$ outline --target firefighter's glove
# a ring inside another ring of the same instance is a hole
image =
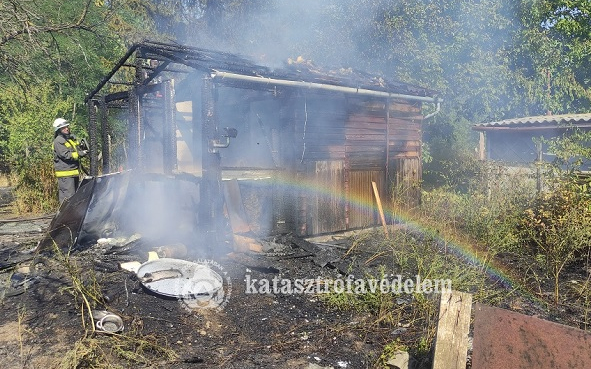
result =
[[[80,150],[78,153],[80,158],[82,158],[88,155],[88,150]]]

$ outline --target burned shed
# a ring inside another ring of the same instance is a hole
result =
[[[302,58],[290,61],[281,69],[274,69],[256,64],[238,55],[184,46],[152,42],[144,42],[132,46],[99,85],[88,94],[91,174],[98,177],[129,169],[138,173],[156,173],[175,178],[195,177],[194,197],[197,227],[211,231],[221,218],[229,218],[234,232],[253,230],[261,233],[288,232],[303,236],[360,228],[378,223],[374,187],[384,203],[391,198],[393,185],[404,189],[406,195],[418,202],[421,173],[421,128],[423,103],[433,104],[435,114],[441,102],[435,91],[403,83],[389,81],[350,69],[322,70]],[[114,121],[123,121],[125,141],[116,142]]]
[[[549,151],[547,145],[540,138],[547,140],[572,134],[577,131],[587,131],[591,129],[591,114],[565,114],[563,115],[547,115],[508,119],[500,121],[478,124],[471,128],[480,133],[479,155],[481,160],[491,160],[514,166],[526,166],[537,161],[552,162],[556,156]]]

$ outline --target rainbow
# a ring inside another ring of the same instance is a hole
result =
[[[498,284],[503,288],[510,291],[517,290],[531,301],[541,305],[547,305],[544,301],[534,295],[523,285],[516,278],[512,277],[499,266],[489,259],[486,252],[477,250],[473,245],[465,241],[460,241],[451,237],[447,238],[436,228],[421,221],[411,214],[403,213],[399,210],[389,209],[383,209],[387,224],[392,225],[401,225],[420,237],[432,239],[440,249],[448,252],[471,265],[479,268],[484,271],[488,278],[493,282]],[[318,181],[297,179],[293,177],[278,176],[271,179],[273,185],[280,186],[286,191],[300,194],[304,193],[329,198],[335,201],[346,203],[359,209],[363,209],[367,211],[378,212],[378,206],[374,197],[369,198],[347,194],[343,191],[335,192],[334,188],[326,186]]]

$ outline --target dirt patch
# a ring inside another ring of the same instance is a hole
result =
[[[4,181],[0,175],[0,219],[13,215],[13,202],[14,198],[13,191],[12,187],[5,187],[1,185]]]
[[[0,343],[13,342],[19,342],[20,337],[19,334],[21,326],[15,321],[11,321],[0,326]]]

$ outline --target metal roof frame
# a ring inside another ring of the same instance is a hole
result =
[[[179,73],[189,73],[195,70],[210,74],[213,78],[224,76],[216,79],[217,83],[232,85],[239,83],[247,84],[251,88],[268,89],[270,85],[297,88],[330,90],[343,92],[419,101],[438,104],[443,101],[436,91],[413,85],[394,81],[388,81],[380,77],[349,69],[332,71],[324,71],[305,63],[288,65],[282,69],[274,69],[256,64],[240,55],[175,44],[148,41],[144,41],[131,46],[126,53],[111,70],[85,98],[85,103],[93,99],[108,83],[128,84],[124,82],[115,82],[111,80],[122,67],[135,67],[136,58],[157,60],[161,62],[158,67],[152,69],[147,78],[142,81],[141,85],[148,85],[155,77],[164,72]],[[125,98],[126,93],[114,93],[111,100]]]

